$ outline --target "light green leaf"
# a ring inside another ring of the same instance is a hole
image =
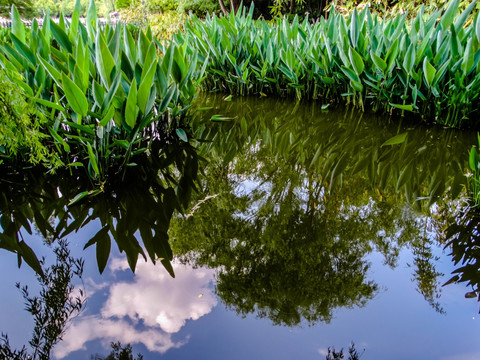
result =
[[[359,77],[363,72],[364,68],[364,63],[361,56],[351,47],[349,47],[349,58],[351,62],[355,72]]]
[[[395,104],[390,103],[390,105],[396,108],[403,110],[409,111],[413,111],[413,105],[409,105]]]
[[[404,61],[403,62],[403,66],[405,70],[406,70],[409,76],[412,76],[412,72],[415,61],[416,53],[415,49],[414,44],[410,44],[405,55]]]
[[[136,79],[134,78],[130,87],[130,89],[127,100],[125,108],[125,121],[128,126],[133,129],[136,123],[137,113],[137,86]]]
[[[68,206],[71,206],[78,202],[86,196],[87,196],[89,192],[87,190],[76,195],[68,204]]]
[[[154,86],[153,81],[155,73],[157,66],[157,62],[154,60],[151,64],[150,68],[144,67],[142,74],[140,83],[138,91],[137,102],[139,108],[141,112],[145,115],[145,111],[146,107],[149,97],[150,92]]]
[[[96,52],[96,65],[102,81],[105,87],[108,88],[111,86],[112,82],[111,75],[112,71],[115,66],[115,62],[111,53],[107,45],[103,35],[101,31],[97,31],[96,44],[99,47]]]
[[[435,78],[436,70],[430,63],[427,58],[428,57],[425,57],[423,63],[423,69],[425,80],[428,86],[431,87],[434,79]]]
[[[453,22],[457,14],[460,0],[451,0],[444,14],[440,19],[440,23],[443,29],[446,31],[450,26]]]
[[[344,73],[351,81],[360,82],[360,80],[356,73],[352,70],[344,66],[341,67],[341,68]]]
[[[68,103],[74,111],[82,117],[87,115],[88,107],[88,102],[85,95],[82,91],[69,77],[62,73],[62,83],[64,92],[67,99]]]
[[[23,43],[25,43],[25,27],[22,21],[17,9],[16,9],[15,5],[12,5],[11,10],[11,19],[12,33]]]
[[[54,68],[54,67],[41,57],[38,57],[38,59],[45,69],[53,79],[57,85],[58,86],[61,88],[62,87],[61,76],[60,72]]]
[[[464,75],[466,75],[470,72],[473,67],[474,63],[475,52],[473,48],[473,38],[470,37],[465,48],[465,49],[461,66],[461,68],[463,71]]]
[[[230,121],[234,118],[228,117],[227,117],[220,115],[213,115],[210,120],[214,122],[225,122]]]
[[[64,108],[56,103],[51,102],[40,98],[33,98],[34,101],[42,105],[59,111],[64,112],[65,110]]]
[[[379,69],[383,72],[385,72],[387,65],[385,61],[378,56],[372,51],[370,51],[370,55],[372,59],[372,60],[378,69]]]

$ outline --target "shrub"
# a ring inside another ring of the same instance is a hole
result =
[[[44,124],[35,117],[35,106],[26,102],[26,94],[14,82],[10,81],[3,70],[0,70],[0,159],[12,161],[18,160],[24,163],[28,162],[32,164],[42,163],[51,167],[59,166],[61,163],[57,157],[49,151],[42,142],[47,139],[47,135],[41,132],[41,129]],[[10,73],[10,77],[15,78],[19,81],[22,81],[20,76],[14,73]]]

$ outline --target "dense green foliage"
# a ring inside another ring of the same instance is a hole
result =
[[[55,153],[50,152],[42,142],[46,139],[46,135],[41,132],[41,128],[44,124],[40,121],[35,121],[35,106],[26,102],[25,95],[21,88],[15,86],[15,82],[10,81],[6,76],[4,71],[0,70],[0,164],[3,160],[10,161],[16,161],[19,165],[28,163],[33,164],[43,163],[48,167],[54,167],[60,165]],[[15,77],[15,73],[10,75]],[[16,78],[18,81],[18,74]]]
[[[192,75],[196,61],[196,55],[186,55],[184,47],[172,45],[167,48],[157,48],[150,32],[139,32],[137,40],[133,38],[124,26],[100,28],[96,23],[95,8],[92,1],[86,26],[80,24],[77,11],[69,24],[61,17],[58,25],[50,18],[45,19],[43,27],[33,26],[28,41],[17,11],[13,10],[11,41],[0,42],[0,62],[15,85],[24,91],[31,101],[36,102],[35,121],[55,144],[56,151],[63,162],[68,166],[85,167],[90,177],[101,185],[112,170],[115,175],[127,166],[135,166],[132,160],[137,155],[149,150],[154,142],[159,141],[166,147],[172,135],[180,141],[188,142],[184,120],[186,112],[195,93],[195,87]],[[159,51],[166,55],[160,58]],[[23,79],[16,74],[23,74]]]
[[[34,4],[33,0],[0,0],[0,16],[8,16],[11,6],[14,5],[18,10],[21,15],[26,18],[30,18],[35,15]]]
[[[23,91],[28,100],[36,105],[25,126],[8,123],[13,126],[38,129],[43,146],[56,155],[69,169],[57,169],[60,176],[69,176],[75,185],[70,184],[58,195],[55,190],[49,193],[49,198],[60,200],[58,207],[43,210],[42,200],[34,197],[48,190],[45,186],[33,195],[35,201],[21,200],[24,205],[21,211],[12,209],[6,197],[1,198],[0,215],[2,230],[0,248],[14,252],[38,272],[42,270],[32,250],[22,239],[21,229],[31,233],[31,223],[35,223],[45,237],[62,238],[73,230],[69,221],[71,217],[77,220],[77,226],[99,217],[103,228],[85,246],[96,245],[99,270],[104,271],[110,253],[111,238],[115,239],[121,251],[126,253],[130,266],[134,270],[139,255],[146,256],[135,235],[137,230],[141,231],[144,245],[152,262],[161,261],[173,277],[170,261],[172,257],[167,234],[169,220],[175,210],[180,210],[187,202],[196,176],[198,161],[194,148],[189,142],[189,128],[186,114],[196,90],[193,74],[197,62],[194,54],[186,53],[184,47],[174,45],[163,47],[154,41],[150,31],[139,33],[135,40],[124,26],[100,28],[97,24],[95,9],[92,1],[86,27],[79,22],[79,12],[75,13],[70,24],[61,17],[58,25],[47,17],[41,29],[34,23],[27,41],[26,30],[17,12],[13,10],[11,39],[0,43],[0,62],[13,86]],[[8,185],[13,181],[9,176],[18,177],[15,181],[22,188],[40,180],[27,180],[20,173],[13,151],[5,152],[2,165],[2,175]],[[138,221],[123,216],[124,207],[136,202],[145,205]],[[36,148],[28,145],[17,148],[17,157],[28,158]],[[119,185],[132,183],[142,194],[139,200]],[[52,216],[60,219],[54,230],[49,221]],[[100,208],[91,215],[90,200]],[[19,190],[12,190],[9,195],[15,196]],[[97,195],[97,200],[88,198]],[[70,208],[74,204],[77,212]]]
[[[285,19],[270,24],[263,20],[253,20],[253,10],[220,18],[214,16],[202,21],[195,17],[187,22],[185,34],[177,34],[174,42],[199,50],[199,60],[207,64],[207,75],[203,84],[206,89],[223,91],[241,95],[254,94],[319,99],[324,103],[332,101],[352,103],[357,107],[390,113],[397,109],[403,113],[409,111],[424,119],[431,120],[449,126],[476,126],[480,107],[480,77],[479,56],[480,22],[477,15],[469,25],[465,26],[475,3],[458,15],[459,0],[452,0],[445,11],[437,10],[425,21],[422,8],[413,22],[408,22],[405,15],[391,20],[381,20],[366,9],[360,13],[354,11],[347,19],[332,10],[328,17],[312,24],[307,20],[300,22],[297,17],[291,24]]]

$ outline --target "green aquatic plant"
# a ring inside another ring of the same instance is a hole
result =
[[[1,181],[5,183],[0,201],[0,248],[16,253],[20,264],[23,260],[37,272],[42,272],[39,262],[32,250],[23,239],[22,230],[31,233],[33,223],[45,238],[59,239],[94,218],[99,218],[102,228],[85,246],[96,246],[98,267],[101,273],[106,266],[114,238],[121,252],[125,252],[132,271],[139,256],[149,256],[153,263],[160,260],[173,277],[173,270],[170,264],[172,257],[167,234],[169,220],[175,210],[182,211],[194,186],[198,165],[198,159],[192,144],[187,113],[196,90],[195,68],[197,63],[195,52],[187,52],[184,45],[164,45],[155,41],[150,30],[139,32],[135,39],[124,25],[100,27],[93,0],[90,5],[85,26],[79,20],[79,1],[70,22],[61,15],[58,23],[45,16],[42,28],[34,21],[29,37],[15,7],[12,8],[12,29],[9,41],[0,42],[0,65],[13,86],[23,93],[21,101],[33,103],[28,120],[38,132],[41,144],[65,165],[57,169],[57,176],[66,177],[73,182],[59,193],[46,184],[54,182],[54,177],[43,183],[43,188],[34,193],[32,183],[39,183],[43,168],[32,169],[36,176],[32,179],[32,173],[22,172],[14,161],[11,151],[3,157]],[[12,209],[9,205],[8,195],[17,196],[19,192],[31,192],[35,200],[25,203],[23,209]],[[137,203],[145,205],[143,214],[139,219],[136,215],[122,216],[126,206],[132,207]],[[18,125],[10,120],[5,137],[7,143]],[[34,150],[33,146],[22,146],[22,156],[31,156]],[[125,183],[143,194],[139,198],[124,189]],[[90,214],[91,203],[107,207]],[[138,230],[142,233],[143,249],[135,235]],[[21,186],[9,193],[6,189],[13,183]],[[60,200],[52,213],[51,205],[54,199]],[[50,221],[57,217],[59,222],[54,229]],[[73,217],[77,222],[72,225],[69,220]],[[40,200],[34,197],[42,193]],[[102,211],[111,208],[111,213]]]
[[[478,15],[471,15],[475,2],[459,13],[459,0],[452,0],[444,10],[437,10],[425,20],[423,6],[411,22],[404,15],[388,20],[383,20],[371,14],[368,8],[345,17],[332,10],[327,17],[312,23],[308,18],[302,21],[297,17],[290,22],[285,18],[271,23],[253,18],[253,7],[222,17],[211,16],[202,21],[194,16],[186,22],[185,32],[175,35],[175,42],[199,51],[199,60],[206,68],[205,89],[242,95],[257,94],[269,96],[288,96],[318,100],[325,104],[332,102],[351,103],[358,108],[388,113],[396,112],[400,113],[411,112],[423,119],[454,127],[477,125],[480,88],[480,23]]]
[[[70,23],[61,15],[58,23],[46,16],[41,27],[34,21],[27,41],[26,30],[14,6],[12,10],[12,30],[9,41],[0,42],[0,63],[12,82],[23,91],[28,99],[36,105],[35,120],[62,161],[69,167],[83,167],[94,182],[100,186],[111,177],[136,164],[134,158],[139,154],[150,151],[154,139],[160,139],[167,148],[169,143],[178,141],[188,143],[188,127],[186,114],[196,90],[193,71],[197,61],[195,52],[186,52],[184,46],[174,45],[164,46],[154,41],[151,31],[140,31],[137,38],[133,38],[125,26],[119,24],[113,28],[107,25],[103,28],[98,24],[94,1],[90,4],[85,26],[79,20],[79,1]]]

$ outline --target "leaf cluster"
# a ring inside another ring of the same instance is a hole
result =
[[[253,6],[248,13],[245,8],[240,12],[224,17],[209,16],[203,21],[193,16],[186,24],[184,34],[176,34],[175,43],[184,44],[199,50],[201,64],[208,60],[204,85],[206,89],[242,95],[254,94],[315,99],[325,102],[352,103],[357,107],[386,113],[410,111],[420,118],[449,126],[476,126],[480,87],[479,53],[480,49],[480,24],[478,15],[471,15],[475,6],[475,2],[459,13],[459,0],[452,0],[445,9],[438,9],[425,20],[423,6],[411,22],[403,15],[385,21],[371,14],[368,8],[345,17],[332,10],[327,19],[323,18],[313,23],[306,19],[301,21],[297,17],[290,23],[285,17],[272,23],[253,19]]]
[[[80,2],[69,23],[62,15],[58,23],[45,16],[42,28],[34,21],[29,37],[16,9],[12,7],[12,30],[9,41],[0,42],[0,62],[12,82],[26,94],[36,105],[36,119],[49,144],[67,166],[83,167],[93,182],[100,184],[106,180],[110,171],[117,174],[129,166],[134,166],[133,157],[150,150],[155,138],[167,143],[173,134],[186,132],[185,116],[195,92],[195,82],[193,71],[197,61],[195,53],[174,45],[166,47],[155,42],[150,31],[139,33],[135,40],[123,25],[101,28],[97,21],[95,4],[91,1],[85,26],[79,20]],[[13,76],[19,73],[24,77]],[[181,141],[189,139],[185,136]]]

